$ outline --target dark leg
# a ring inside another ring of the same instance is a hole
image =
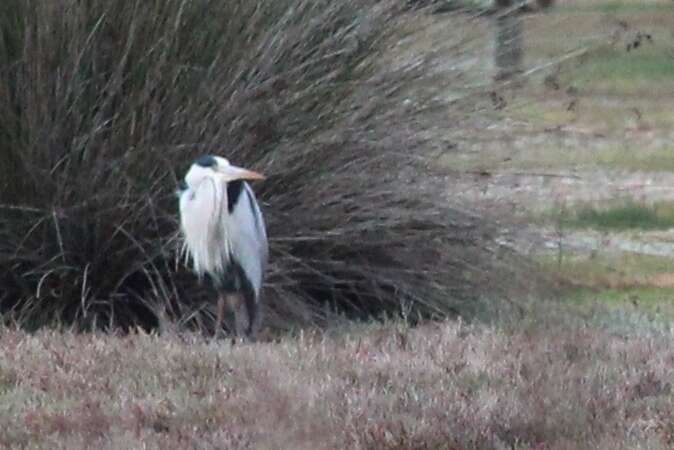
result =
[[[229,307],[234,313],[234,333],[236,338],[243,338],[245,335],[245,322],[246,320],[245,313],[243,310],[243,300],[241,294],[235,293],[237,294],[227,294],[226,296]]]
[[[259,324],[261,317],[259,303],[251,292],[251,295],[245,295],[245,305],[247,313],[248,319],[248,327],[246,333],[251,340],[254,340],[256,334],[258,330]]]
[[[223,332],[222,327],[224,319],[225,305],[226,299],[224,294],[219,294],[217,302],[217,309],[216,322],[214,332],[214,337],[217,338],[221,336]]]

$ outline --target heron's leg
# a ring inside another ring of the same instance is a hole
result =
[[[243,299],[239,293],[227,294],[227,300],[229,307],[234,313],[234,332],[236,338],[243,338],[245,334],[245,319],[246,321],[245,312],[243,309]]]
[[[222,327],[224,319],[225,308],[226,300],[225,295],[220,294],[217,301],[216,322],[214,332],[214,337],[217,338],[221,336],[223,332]]]
[[[245,304],[248,320],[248,326],[246,330],[247,335],[253,342],[255,339],[255,334],[257,333],[261,319],[261,314],[260,305],[258,301],[254,295],[246,295],[244,299],[245,299]]]

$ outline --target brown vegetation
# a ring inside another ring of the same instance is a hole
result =
[[[0,330],[0,446],[12,448],[117,448],[206,449],[212,448],[375,449],[561,449],[670,448],[674,444],[672,378],[674,371],[674,349],[670,334],[619,334],[579,325],[535,325],[512,331],[445,322],[412,329],[399,323],[331,335],[307,333],[275,343],[235,346],[204,342],[197,337],[134,335],[125,337],[65,334],[43,331],[33,335],[10,329]]]

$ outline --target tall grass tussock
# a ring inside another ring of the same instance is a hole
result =
[[[177,260],[177,203],[174,193],[176,183],[194,157],[210,152],[267,174],[268,180],[256,187],[266,216],[271,243],[271,264],[265,289],[266,325],[283,329],[302,324],[320,324],[342,315],[360,318],[401,313],[416,317],[483,314],[487,304],[479,298],[493,287],[493,273],[509,265],[497,256],[486,221],[449,206],[422,175],[427,159],[412,111],[396,96],[410,81],[430,77],[434,55],[392,66],[380,63],[380,54],[391,42],[396,22],[404,19],[402,2],[355,0],[111,0],[4,0],[0,6],[0,314],[29,328],[58,323],[81,329],[141,326],[154,329],[165,316],[187,325],[209,324],[211,295]],[[433,107],[430,99],[415,100],[417,110]]]

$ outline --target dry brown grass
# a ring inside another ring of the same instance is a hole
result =
[[[674,372],[674,348],[670,334],[619,335],[583,326],[534,325],[513,332],[446,321],[414,329],[398,324],[339,334],[308,334],[274,343],[234,346],[222,342],[208,344],[193,336],[160,338],[148,335],[115,336],[95,334],[79,335],[43,331],[34,335],[10,329],[0,330],[0,446],[11,448],[141,448],[426,449],[490,449],[667,448],[674,443],[672,379]]]

